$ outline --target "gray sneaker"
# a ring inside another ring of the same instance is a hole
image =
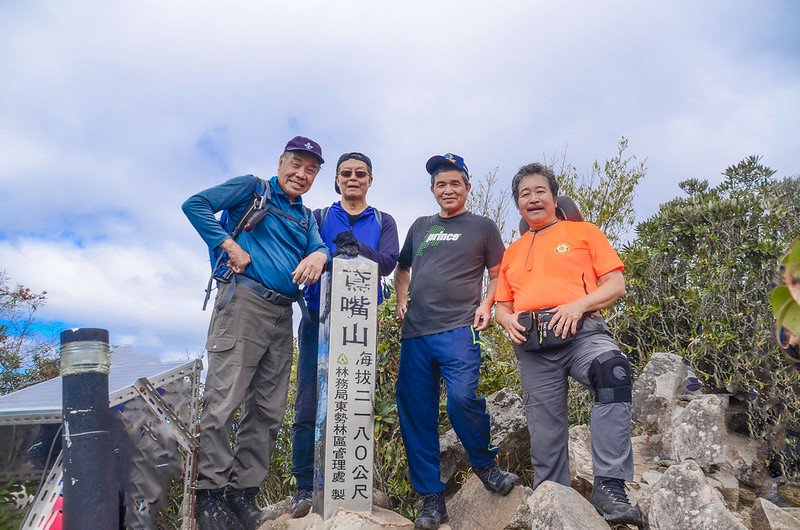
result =
[[[312,506],[312,491],[308,489],[298,489],[292,499],[290,510],[293,518],[301,518],[306,516],[309,512]]]
[[[495,463],[491,465],[483,468],[472,468],[475,473],[483,483],[486,489],[491,492],[498,493],[504,496],[508,494],[513,488],[519,477],[513,473],[503,470]]]

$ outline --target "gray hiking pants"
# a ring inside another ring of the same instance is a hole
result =
[[[237,489],[260,487],[266,476],[279,429],[285,412],[293,349],[291,306],[280,306],[266,301],[244,285],[239,285],[229,303],[220,311],[215,309],[212,315],[206,346],[208,353],[208,374],[206,379],[201,420],[198,489],[217,489],[229,485]],[[229,435],[235,411],[243,401],[245,406],[239,424],[234,451],[230,446]],[[223,296],[231,284],[220,286],[217,299]]]
[[[531,459],[534,470],[534,489],[543,481],[550,480],[569,487],[570,483],[568,452],[567,375],[572,377],[594,392],[589,375],[592,361],[605,352],[619,350],[602,317],[587,318],[579,335],[567,346],[562,349],[535,353],[527,352],[515,344],[515,352],[518,357],[526,418],[531,439]],[[595,475],[631,480],[633,475],[633,458],[631,440],[631,403],[617,402],[608,404],[595,403],[592,408],[591,421],[593,468]]]

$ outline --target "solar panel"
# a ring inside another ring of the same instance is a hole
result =
[[[110,401],[112,406],[126,401],[139,395],[130,387],[141,377],[145,377],[157,388],[173,380],[190,375],[196,360],[186,360],[167,362],[162,362],[157,358],[138,354],[126,348],[112,352],[109,379]],[[61,419],[62,399],[62,382],[60,376],[52,379],[0,397],[0,425],[15,424],[59,423]]]

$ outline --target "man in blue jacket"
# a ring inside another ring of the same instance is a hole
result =
[[[368,205],[366,196],[373,180],[371,160],[361,152],[344,153],[337,162],[335,181],[335,191],[341,194],[341,200],[322,210],[315,210],[314,215],[320,227],[321,237],[331,252],[335,252],[340,245],[357,246],[360,254],[376,262],[381,276],[385,276],[392,272],[396,264],[399,252],[399,244],[396,223],[390,215],[379,211]],[[292,431],[292,471],[297,483],[297,490],[292,503],[292,513],[294,517],[304,517],[311,507],[313,468],[314,429],[317,403],[317,374],[320,292],[319,283],[306,289],[305,297],[308,308],[308,316],[302,319],[298,333],[299,353],[294,425]],[[378,303],[382,302],[382,294],[380,290]]]
[[[331,254],[319,235],[316,221],[302,202],[301,195],[309,190],[323,162],[321,148],[316,142],[299,136],[289,141],[279,159],[277,175],[266,182],[251,175],[236,178],[193,195],[183,205],[183,210],[209,248],[224,251],[223,262],[230,271],[219,284],[207,339],[208,367],[201,422],[196,511],[197,524],[201,530],[256,528],[261,524],[261,512],[254,506],[254,499],[265,477],[285,410],[293,347],[291,303],[299,298],[301,284],[309,285],[318,281]],[[267,215],[249,231],[245,230],[234,240],[215,217],[215,213],[226,209],[231,225],[235,225],[253,204],[269,207]],[[236,447],[232,453],[228,440],[234,413],[244,401],[245,407],[239,422]]]

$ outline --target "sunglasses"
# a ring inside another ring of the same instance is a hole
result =
[[[366,170],[356,170],[354,171],[349,169],[339,171],[339,175],[345,178],[349,178],[355,172],[355,176],[359,179],[363,179],[370,175]]]

